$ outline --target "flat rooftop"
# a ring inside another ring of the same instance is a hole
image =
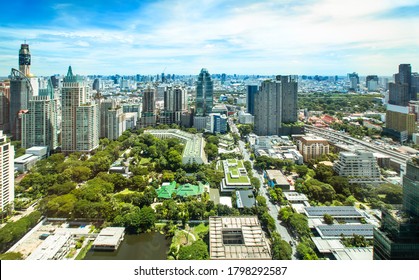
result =
[[[289,185],[289,183],[287,179],[282,173],[280,170],[266,170],[267,175],[269,180],[271,180],[275,181],[277,185]]]
[[[352,218],[359,218],[363,217],[362,215],[355,207],[351,206],[316,206],[318,207],[312,206],[314,207],[307,207],[305,210],[307,216],[310,217],[322,217],[325,215],[323,214],[328,214],[334,217],[343,218],[347,217]]]
[[[237,190],[236,192],[236,196],[237,208],[243,208],[245,207],[250,208],[255,205],[255,197],[252,190]]]
[[[210,235],[209,239],[210,245],[210,259],[271,259],[270,248],[266,240],[258,219],[256,216],[225,217],[211,216],[209,220]]]
[[[351,237],[355,234],[360,236],[364,236],[366,238],[373,238],[373,232],[374,226],[367,224],[334,224],[332,225],[319,225],[315,227],[317,231],[322,238],[340,238],[342,235],[346,237]]]
[[[39,247],[26,258],[26,260],[52,260],[66,243],[68,242],[70,238],[70,234],[53,234],[55,235],[50,235],[43,241]]]
[[[294,192],[285,192],[283,193],[286,199],[291,202],[298,201],[308,201],[308,199],[306,195],[302,193]]]
[[[226,160],[224,160],[223,163],[224,173],[227,185],[250,185],[250,180],[248,176],[242,160],[230,159]]]
[[[125,229],[124,227],[109,227],[102,229],[93,243],[93,246],[117,246],[124,233]]]

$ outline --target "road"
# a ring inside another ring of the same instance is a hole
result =
[[[259,194],[266,198],[267,205],[269,213],[275,220],[276,228],[277,232],[280,234],[281,238],[287,242],[296,244],[296,242],[291,236],[288,231],[286,227],[282,225],[278,218],[278,210],[277,206],[272,203],[269,198],[267,190],[264,186],[264,181],[261,175],[255,170],[253,166],[253,162],[249,160],[250,156],[248,152],[245,147],[245,143],[241,140],[239,140],[239,147],[242,153],[244,160],[248,160],[251,162],[253,174],[254,177],[258,178],[261,184],[261,187],[259,191]],[[292,255],[292,259],[296,261],[296,250],[295,245],[291,247],[293,252]]]

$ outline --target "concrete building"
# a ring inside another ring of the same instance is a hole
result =
[[[255,96],[255,107],[254,130],[257,135],[278,135],[283,123],[293,123],[297,121],[297,89],[298,87],[296,78],[292,76],[282,76],[278,75],[275,80],[267,80],[262,83],[257,94]]]
[[[185,145],[182,155],[182,164],[192,164],[194,163],[199,164],[207,164],[208,162],[204,150],[205,145],[205,141],[203,137],[199,135],[195,134],[188,133],[177,129],[169,129],[165,130],[147,130],[143,133],[149,133],[160,139],[176,138],[182,141]]]
[[[100,105],[100,137],[105,137],[111,140],[116,140],[126,129],[126,122],[125,115],[123,112],[122,106],[120,104],[117,100],[101,100]]]
[[[257,94],[258,90],[258,86],[256,85],[249,85],[247,86],[246,105],[246,112],[252,115],[256,114],[255,113],[255,104],[254,106],[255,101],[255,97]]]
[[[211,113],[207,118],[206,131],[212,133],[218,133],[223,134],[227,132],[227,117],[228,116],[215,113]]]
[[[415,113],[409,111],[409,106],[400,106],[388,104],[386,114],[386,127],[384,130],[400,138],[400,133],[406,131],[408,136],[411,136],[416,130],[416,120],[417,118]]]
[[[7,140],[5,135],[3,135],[3,131],[0,130],[0,209],[2,212],[6,210],[8,206],[13,207],[14,195],[14,161],[13,163],[14,155],[14,148]]]
[[[221,192],[231,192],[237,189],[253,189],[245,167],[242,160],[233,159],[229,159],[217,162],[217,168],[224,172],[224,177],[221,183]]]
[[[303,136],[295,136],[296,141],[298,150],[302,155],[305,162],[306,162],[312,159],[316,159],[322,155],[327,154],[331,151],[330,150],[329,142],[324,138],[312,135],[307,135]]]
[[[142,109],[140,121],[140,126],[141,128],[145,128],[151,126],[155,126],[156,124],[157,119],[156,114],[156,90],[149,85],[144,91],[143,94],[142,105]]]
[[[366,77],[366,84],[368,91],[376,91],[378,88],[379,83],[379,79],[377,75],[370,75]]]
[[[29,255],[25,260],[59,260],[63,259],[69,252],[71,248],[72,243],[72,239],[70,234],[55,234],[53,235],[49,235],[36,250]]]
[[[372,152],[358,150],[354,152],[339,152],[339,160],[334,162],[333,168],[338,175],[344,177],[348,177],[349,183],[378,183],[382,182],[381,177],[380,170],[377,161]]]
[[[95,250],[108,250],[113,251],[117,250],[124,237],[125,229],[124,227],[107,227],[103,229],[102,229],[94,241],[91,247]]]
[[[280,170],[267,170],[264,172],[264,176],[268,181],[268,186],[273,187],[271,188],[278,187],[280,188],[284,191],[289,191],[290,189],[290,184],[287,179],[282,173]]]
[[[207,122],[208,120],[207,116],[194,116],[193,119],[193,127],[197,129],[199,131],[203,130],[207,128]]]
[[[23,173],[29,171],[36,163],[39,159],[39,157],[31,154],[26,154],[14,159],[14,165],[16,170]]]
[[[0,130],[6,132],[4,133],[9,132],[9,126],[10,118],[9,114],[10,100],[10,81],[3,81],[5,82],[0,82]]]
[[[47,88],[39,90],[39,95],[31,97],[28,103],[28,109],[26,113],[22,115],[22,133],[21,131],[22,147],[27,148],[25,149],[35,146],[48,146],[50,151],[56,149],[59,145],[59,137],[60,129],[58,124],[59,104],[58,96],[56,96],[50,78],[48,81]]]
[[[160,114],[160,124],[170,124],[175,123],[181,126],[181,118],[183,113],[187,111],[188,102],[187,95],[187,90],[183,87],[179,85],[173,86],[168,86],[164,93],[164,110]]]
[[[240,124],[254,124],[254,116],[249,113],[246,113],[242,111],[241,110],[238,114],[238,119]]]
[[[359,88],[359,78],[358,74],[354,72],[355,73],[348,74],[348,78],[350,83],[350,90],[358,90]]]
[[[97,103],[90,99],[89,88],[82,77],[73,74],[71,66],[70,66],[67,74],[64,79],[61,96],[62,114],[62,151],[67,153],[76,151],[83,152],[90,152],[99,146],[99,112]]]
[[[397,209],[391,210],[385,208],[382,212],[382,220],[381,227],[374,230],[374,259],[409,260],[419,260],[419,158],[415,157],[407,162],[405,175],[403,177],[403,205],[402,209]]]
[[[246,259],[253,260],[268,260],[272,259],[269,245],[266,240],[262,229],[258,219],[256,216],[224,217],[213,217],[215,216],[209,218],[209,243],[210,259],[215,260],[242,260]]]

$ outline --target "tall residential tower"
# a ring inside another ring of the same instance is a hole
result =
[[[14,148],[8,141],[7,143],[6,137],[0,129],[0,211],[2,212],[6,210],[9,205],[13,207],[14,193]]]

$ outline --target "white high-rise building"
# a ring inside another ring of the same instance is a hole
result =
[[[126,129],[125,115],[122,108],[120,104],[117,100],[102,100],[100,104],[100,137],[105,137],[112,140],[116,140]]]
[[[2,212],[7,209],[8,205],[11,205],[13,208],[14,192],[14,147],[10,143],[6,141],[6,137],[0,129],[0,209]]]
[[[99,146],[99,114],[97,102],[90,100],[89,87],[82,77],[73,74],[70,65],[67,75],[64,79],[61,98],[62,98],[62,152],[72,152],[76,151],[83,152],[90,152]]]

